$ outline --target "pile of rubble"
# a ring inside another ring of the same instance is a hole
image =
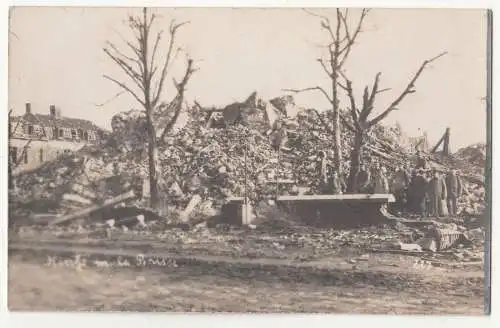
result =
[[[486,144],[482,143],[478,143],[459,149],[454,155],[454,157],[459,160],[469,163],[470,167],[480,168],[484,168],[486,161]]]
[[[460,170],[462,174],[474,177],[478,177],[472,181],[466,181],[465,186],[465,195],[459,201],[459,207],[462,208],[462,214],[468,216],[482,216],[485,210],[485,186],[484,179],[486,159],[486,144],[482,143],[478,143],[467,147],[462,148],[452,155],[450,165]]]
[[[248,119],[248,124],[215,129],[209,127],[200,110],[190,109],[189,118],[186,124],[159,142],[156,154],[160,188],[170,201],[177,200],[177,206],[185,207],[195,195],[217,207],[230,196],[248,196],[257,203],[262,199],[275,194],[276,190],[275,182],[280,179],[292,181],[291,186],[280,185],[280,194],[290,193],[298,187],[308,188],[313,186],[316,177],[315,156],[321,151],[325,151],[330,158],[333,139],[330,131],[331,111],[302,110],[291,118],[281,118],[285,125],[286,139],[280,153],[272,146],[272,125],[262,123],[268,113],[260,111]],[[108,199],[133,189],[140,197],[148,177],[147,142],[145,119],[143,112],[133,110],[115,115],[112,120],[113,134],[104,145],[86,147],[78,152],[44,164],[36,170],[18,175],[16,179],[18,191],[15,196],[17,201],[40,200],[50,201],[57,206],[65,208],[58,212],[66,213],[73,210],[67,195],[82,189],[91,190],[97,199]],[[403,164],[409,165],[413,160],[413,155],[407,152],[400,129],[394,127],[376,126],[369,137],[372,142],[364,151],[363,158],[370,158],[375,152],[392,155],[379,159],[390,169]],[[484,187],[467,183],[467,196],[460,200],[460,206],[469,215],[479,215],[484,209]],[[349,157],[353,139],[350,130],[343,128],[341,146],[344,172],[348,171]],[[477,147],[471,150],[462,150],[457,153],[457,158],[474,156],[473,165],[484,165],[484,160],[477,156],[485,148]],[[159,138],[163,130],[158,125],[157,132]]]

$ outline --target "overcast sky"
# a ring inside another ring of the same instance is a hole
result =
[[[416,86],[417,92],[409,96],[387,120],[388,123],[400,122],[404,130],[414,136],[426,130],[432,142],[437,141],[447,127],[451,128],[451,145],[453,149],[477,142],[484,142],[486,137],[486,122],[485,103],[480,99],[486,95],[486,14],[483,10],[457,9],[374,9],[370,13],[346,66],[347,72],[353,81],[359,98],[365,85],[371,83],[376,73],[382,72],[381,87],[393,89],[379,96],[375,111],[380,111],[403,90],[411,76],[424,60],[447,50],[449,54],[435,62],[423,73]],[[323,53],[320,44],[325,40],[318,19],[299,9],[154,9],[161,16],[157,27],[167,29],[171,18],[191,21],[179,33],[178,44],[194,59],[199,70],[193,76],[188,86],[187,101],[197,100],[204,105],[223,105],[244,99],[255,90],[265,99],[281,95],[284,88],[301,88],[319,85],[327,87],[328,83],[320,66],[315,60]],[[131,37],[124,23],[128,14],[137,13],[138,9],[114,8],[14,8],[11,13],[11,32],[9,50],[9,104],[16,114],[22,113],[26,102],[32,102],[32,112],[47,113],[51,103],[60,106],[64,115],[92,120],[99,125],[109,128],[112,114],[139,107],[130,96],[124,95],[107,103],[120,90],[101,75],[108,74],[118,78],[125,78],[101,50],[107,39],[123,47],[121,36]],[[323,108],[328,106],[322,95],[311,92],[296,97],[297,103],[301,106]],[[187,53],[181,52],[172,73],[180,80]],[[165,101],[173,93],[170,77]],[[314,11],[334,18],[332,11]]]

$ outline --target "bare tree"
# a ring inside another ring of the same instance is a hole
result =
[[[178,30],[188,22],[176,23],[173,19],[170,24],[168,44],[164,61],[160,62],[158,55],[164,31],[152,32],[152,27],[157,18],[156,14],[150,14],[147,8],[142,8],[142,16],[129,16],[128,21],[133,37],[132,41],[123,40],[131,54],[126,54],[118,49],[116,45],[108,41],[104,51],[109,58],[126,74],[128,82],[132,83],[133,87],[118,79],[105,75],[103,76],[117,85],[122,89],[122,93],[129,93],[141,106],[145,114],[147,123],[148,155],[148,160],[151,206],[156,207],[159,201],[158,188],[158,180],[156,152],[157,142],[162,142],[166,135],[174,126],[181,111],[186,86],[192,74],[197,70],[193,68],[193,61],[188,59],[184,76],[180,82],[173,81],[177,91],[175,98],[167,105],[161,101],[164,91],[166,78],[170,72],[171,65],[177,56],[179,48],[174,51]],[[158,140],[153,118],[160,112],[166,114],[173,112],[173,115],[165,126]]]
[[[380,89],[379,85],[380,81],[381,73],[377,73],[371,88],[367,86],[364,88],[363,99],[360,108],[356,102],[353,90],[353,82],[341,71],[341,75],[346,84],[338,83],[346,92],[350,102],[349,110],[352,120],[354,126],[349,127],[354,133],[354,146],[351,153],[351,158],[348,190],[353,192],[355,176],[359,172],[362,150],[367,140],[368,134],[372,128],[386,118],[393,111],[398,110],[397,106],[410,94],[416,92],[415,88],[415,84],[426,67],[432,62],[445,55],[446,51],[434,57],[426,60],[422,63],[405,88],[381,113],[372,118],[369,116],[374,112],[376,96],[381,93],[390,89]]]
[[[341,130],[340,126],[341,116],[339,94],[339,76],[342,69],[361,30],[364,21],[369,11],[368,9],[362,9],[354,27],[349,26],[349,9],[336,9],[336,15],[333,27],[329,18],[325,16],[306,11],[309,14],[320,18],[322,30],[328,35],[328,44],[323,45],[328,51],[327,58],[318,58],[317,61],[331,81],[328,91],[321,86],[310,87],[303,89],[286,89],[284,90],[297,93],[307,91],[318,91],[322,93],[332,107],[333,113],[332,129],[326,123],[325,126],[333,136],[334,141],[333,146],[335,167],[340,176],[341,174]]]

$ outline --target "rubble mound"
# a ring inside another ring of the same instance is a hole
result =
[[[182,128],[158,138],[156,154],[160,191],[166,193],[169,203],[173,199],[169,193],[174,185],[179,203],[184,204],[197,194],[204,200],[212,200],[216,208],[229,197],[246,195],[257,204],[262,200],[278,194],[288,194],[313,187],[317,181],[316,155],[321,151],[333,159],[332,112],[307,109],[288,115],[288,109],[294,108],[293,98],[275,98],[272,105],[280,110],[279,120],[286,135],[279,152],[273,142],[273,130],[266,111],[245,111],[244,124],[230,124],[218,129],[209,128],[201,110],[189,109],[188,121]],[[111,124],[114,132],[103,145],[84,147],[79,151],[46,163],[33,171],[20,173],[16,178],[17,185],[16,202],[42,200],[65,206],[60,200],[75,184],[102,190],[110,178],[119,177],[115,195],[130,189],[142,190],[148,177],[147,137],[144,112],[131,110],[114,115]],[[375,159],[387,167],[389,173],[396,167],[402,165],[409,167],[414,160],[414,156],[405,136],[399,127],[388,127],[380,125],[374,128],[362,153],[362,162],[371,163]],[[453,157],[452,167],[470,167],[470,171],[484,170],[486,145],[478,144],[459,150]],[[459,203],[470,215],[480,213],[483,209],[479,204],[484,201],[484,188],[474,185],[468,192],[468,197]],[[353,139],[352,131],[342,125],[341,141],[342,171],[346,174],[349,169],[349,162]],[[256,102],[254,93],[246,102],[235,105],[237,109]],[[281,179],[292,183],[280,184],[278,191],[275,183]],[[162,134],[158,128],[157,133]]]
[[[454,157],[462,161],[479,167],[484,168],[486,160],[486,143],[478,143],[459,149],[454,155]]]

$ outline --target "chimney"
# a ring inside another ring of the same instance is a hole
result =
[[[55,105],[50,105],[50,115],[54,117],[56,116],[56,109]]]
[[[31,114],[31,103],[26,103],[25,106],[26,114]]]

